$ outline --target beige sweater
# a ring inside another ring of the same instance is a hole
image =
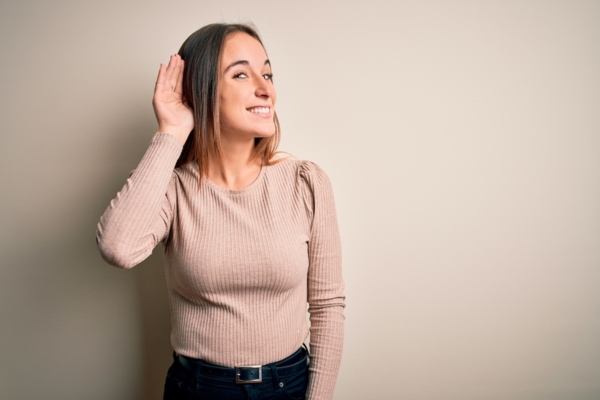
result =
[[[172,326],[171,343],[177,353],[225,366],[266,364],[285,358],[300,347],[309,334],[306,315],[307,305],[310,316],[310,346],[311,356],[308,400],[332,399],[342,351],[344,292],[341,270],[341,250],[331,185],[325,173],[316,165],[307,161],[286,160],[272,166],[263,167],[257,179],[249,186],[241,190],[224,189],[205,179],[198,191],[198,172],[196,164],[173,169],[182,149],[180,142],[171,134],[158,133],[138,166],[101,218],[98,226],[97,241],[102,256],[109,263],[120,268],[131,268],[148,257],[159,242],[163,242]]]

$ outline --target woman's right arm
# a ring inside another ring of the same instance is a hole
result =
[[[122,189],[112,201],[99,221],[96,239],[99,249],[104,259],[112,265],[123,268],[131,268],[149,256],[154,248],[168,233],[172,219],[173,207],[166,193],[172,183],[174,167],[189,133],[193,128],[193,113],[183,98],[181,91],[184,64],[179,56],[172,56],[168,66],[161,65],[154,93],[153,104],[160,130],[153,138],[150,146],[139,164]]]

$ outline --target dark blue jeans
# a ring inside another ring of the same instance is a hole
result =
[[[189,358],[182,359],[174,354],[174,362],[168,370],[163,400],[286,400],[304,400],[308,379],[308,352],[303,346],[295,353],[283,360],[262,367],[263,378],[261,383],[236,383],[234,369],[227,370],[221,367],[198,360]]]

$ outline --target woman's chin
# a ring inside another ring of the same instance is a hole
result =
[[[255,138],[269,138],[275,135],[275,131],[273,131],[273,132],[261,134],[255,136]]]
[[[275,128],[274,127],[269,129],[264,129],[256,131],[254,136],[256,137],[254,138],[268,138],[274,136],[276,132]]]

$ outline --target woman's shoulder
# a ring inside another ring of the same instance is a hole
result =
[[[189,162],[174,168],[172,178],[178,181],[183,184],[198,183],[199,172],[198,167],[196,162]]]
[[[274,174],[293,174],[306,179],[309,179],[322,176],[325,177],[327,176],[324,170],[314,162],[307,160],[298,159],[291,157],[276,160],[266,167],[269,170]]]
[[[303,160],[289,157],[281,160],[277,160],[277,162],[267,167],[271,175],[280,177],[283,181],[294,182],[312,192],[324,186],[329,188],[330,184],[329,178],[325,171],[316,163],[308,160]]]

